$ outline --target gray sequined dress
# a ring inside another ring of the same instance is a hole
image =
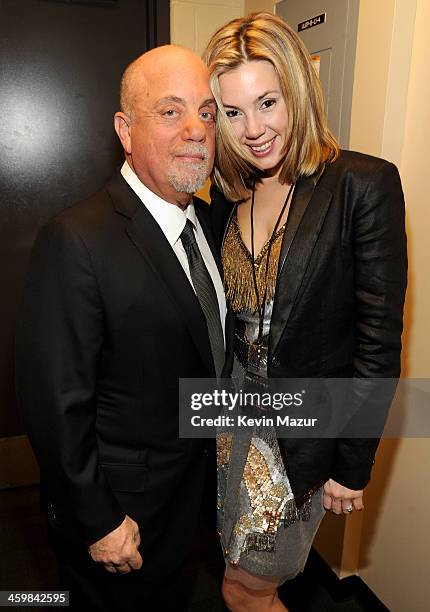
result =
[[[219,429],[217,440],[218,486],[218,528],[226,562],[240,567],[254,574],[279,578],[278,584],[294,577],[303,569],[315,534],[324,515],[321,489],[312,495],[301,508],[296,507],[274,428],[257,426],[246,433]],[[258,314],[244,311],[237,314],[237,337],[233,377],[239,389],[243,386],[246,368],[246,352],[240,352],[241,340],[253,342],[257,339],[259,322]],[[267,346],[273,303],[272,298],[266,305],[263,326],[263,346]],[[267,360],[263,358],[260,363],[258,375],[267,380]]]

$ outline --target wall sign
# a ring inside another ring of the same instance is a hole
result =
[[[301,32],[308,29],[319,25],[326,22],[326,13],[319,14],[321,15],[316,16],[298,24],[298,32]]]

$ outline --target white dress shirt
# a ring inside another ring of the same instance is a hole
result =
[[[134,191],[160,227],[178,259],[191,285],[195,291],[191,277],[187,256],[180,237],[188,218],[193,225],[197,244],[207,269],[213,281],[218,301],[223,332],[225,338],[226,301],[222,281],[212,253],[196,214],[192,200],[185,210],[174,204],[167,202],[154,193],[142,183],[125,160],[121,170],[121,174],[130,187]]]

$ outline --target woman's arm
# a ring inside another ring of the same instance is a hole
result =
[[[400,373],[400,361],[403,309],[407,278],[407,261],[404,199],[398,171],[393,164],[383,162],[369,180],[363,196],[357,202],[353,210],[354,226],[355,297],[355,323],[354,378],[351,391],[351,413],[361,431],[363,420],[375,423],[375,437],[347,437],[338,439],[336,463],[332,476],[333,480],[349,489],[360,490],[368,483],[378,442],[377,424],[384,424],[395,389],[395,382]],[[387,386],[393,392],[385,392],[376,379],[393,379],[393,384]]]

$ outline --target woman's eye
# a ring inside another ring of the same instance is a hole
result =
[[[261,106],[263,109],[267,109],[271,107],[275,104],[276,104],[276,100],[274,99],[267,99],[269,100],[264,100]]]
[[[232,110],[227,110],[226,113],[227,117],[231,119],[239,116],[239,112],[237,110],[231,109]]]

